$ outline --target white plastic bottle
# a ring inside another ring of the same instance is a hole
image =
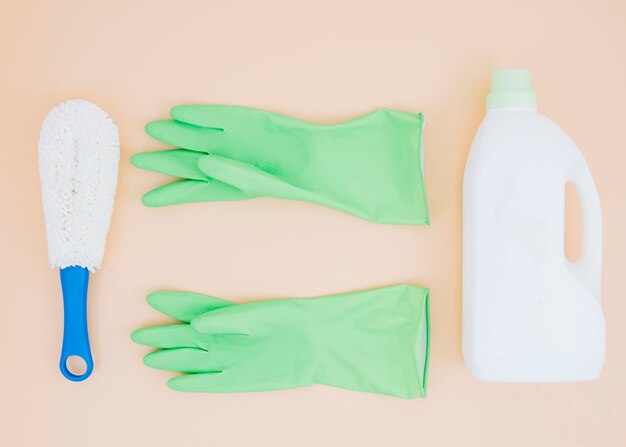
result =
[[[602,244],[602,219],[598,195],[586,161],[572,140],[554,123],[537,112],[535,95],[531,88],[529,71],[524,69],[502,69],[494,72],[492,91],[487,98],[487,113],[474,139],[465,169],[463,189],[463,352],[466,364],[473,375],[480,380],[507,382],[559,382],[597,379],[601,371],[605,355],[605,323],[600,301]],[[564,251],[564,220],[565,184],[572,181],[578,194],[583,214],[583,254],[577,262],[567,261]]]

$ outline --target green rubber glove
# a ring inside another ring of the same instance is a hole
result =
[[[385,109],[336,125],[316,125],[269,112],[234,106],[188,105],[175,107],[171,111],[172,120],[155,121],[146,125],[146,132],[152,137],[182,149],[137,154],[131,159],[134,166],[186,179],[153,190],[144,195],[143,203],[148,206],[159,206],[190,202],[236,200],[267,196],[292,200],[304,200],[335,208],[371,221],[380,223],[429,224],[422,172],[422,115]]]
[[[146,355],[144,361],[147,366],[188,374],[169,379],[168,386],[174,390],[201,392],[240,392],[277,390],[321,384],[406,398],[424,397],[426,392],[429,341],[428,290],[408,284],[347,294],[314,298],[274,300],[244,304],[236,304],[208,296],[177,292],[157,292],[148,296],[149,305],[185,323],[145,328],[133,332],[132,339],[136,342],[161,349]]]

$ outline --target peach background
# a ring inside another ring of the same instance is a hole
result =
[[[2,264],[0,403],[0,445],[5,446],[134,446],[138,445],[391,446],[626,446],[626,303],[623,286],[626,246],[624,112],[626,101],[626,4],[622,1],[461,1],[240,1],[0,0],[0,126],[3,139],[0,236]],[[583,149],[598,183],[605,220],[603,304],[607,319],[608,360],[598,382],[555,385],[502,385],[476,382],[465,369],[461,352],[461,187],[463,168],[471,139],[482,118],[492,69],[513,64],[532,68],[540,110],[561,125]],[[145,294],[162,288],[204,292],[240,301],[268,297],[309,296],[399,283],[415,282],[432,288],[432,353],[428,399],[410,401],[321,387],[269,393],[224,395],[174,393],[164,386],[169,373],[147,369],[140,361],[147,349],[129,342],[134,328],[166,321],[144,303]],[[169,179],[133,168],[128,161],[133,153],[162,147],[142,133],[145,122],[164,117],[172,105],[194,102],[237,104],[263,108],[322,123],[341,121],[383,106],[426,113],[426,173],[432,225],[428,227],[379,226],[312,204],[265,199],[239,203],[206,204],[150,209],[140,206],[140,194]],[[36,153],[40,123],[50,108],[68,98],[84,98],[99,104],[120,127],[122,150],[118,195],[103,268],[92,277],[90,292],[90,328],[96,367],[91,379],[77,385],[62,378],[57,366],[61,338],[62,310],[58,272],[48,268]]]

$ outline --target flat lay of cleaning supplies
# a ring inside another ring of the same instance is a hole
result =
[[[169,388],[180,391],[229,393],[286,389],[321,384],[406,398],[424,397],[426,392],[429,343],[429,326],[428,289],[410,285],[400,285],[385,288],[314,298],[273,300],[240,304],[198,294],[178,292],[157,292],[148,296],[148,303],[157,310],[184,323],[138,329],[131,336],[135,342],[161,349],[145,356],[144,361],[149,367],[185,373],[168,381]]]
[[[94,104],[83,100],[71,100],[58,105],[49,112],[42,124],[39,143],[39,167],[50,264],[54,268],[59,267],[64,303],[64,331],[60,367],[62,373],[68,380],[79,381],[88,378],[93,369],[87,325],[87,293],[89,274],[101,266],[107,234],[109,227],[117,181],[120,152],[117,127],[104,111]],[[85,362],[86,370],[81,374],[74,374],[68,366],[68,357],[77,356]]]
[[[335,208],[373,222],[401,224],[425,224],[429,222],[422,174],[422,130],[424,121],[422,115],[383,109],[350,121],[334,125],[312,124],[274,113],[236,106],[202,105],[175,106],[171,111],[172,120],[157,121],[147,124],[146,131],[148,135],[181,149],[136,154],[131,161],[137,167],[178,177],[184,180],[160,187],[144,195],[143,203],[148,206],[160,206],[189,202],[238,200],[267,196],[292,200],[303,200]]]
[[[602,220],[599,198],[585,159],[571,139],[551,121],[537,112],[535,95],[531,88],[529,71],[524,69],[502,69],[494,72],[492,90],[487,99],[487,114],[476,135],[466,164],[463,191],[463,351],[466,364],[473,375],[481,380],[507,382],[559,382],[597,379],[602,369],[605,355],[605,325],[600,299],[602,243]],[[564,220],[565,186],[568,181],[574,185],[580,200],[583,216],[583,255],[576,263],[567,260],[564,253]]]

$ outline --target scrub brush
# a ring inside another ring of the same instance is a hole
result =
[[[87,326],[87,293],[89,274],[101,266],[107,233],[109,228],[117,182],[120,151],[118,129],[106,113],[94,104],[83,100],[69,100],[53,108],[42,123],[39,145],[39,167],[50,264],[54,268],[59,267],[64,303],[64,331],[60,365],[61,373],[71,381],[80,381],[88,378],[93,369]],[[67,363],[70,356],[81,357],[86,366],[85,372],[77,375],[70,371]]]

